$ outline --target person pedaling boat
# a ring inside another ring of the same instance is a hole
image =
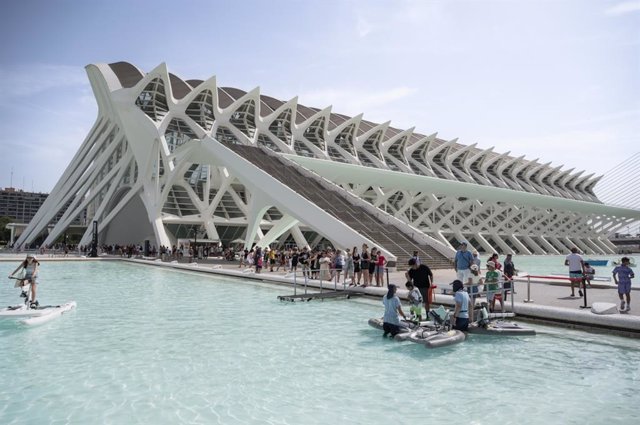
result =
[[[24,277],[18,279],[19,281],[19,286],[23,287],[30,284],[30,296],[26,291],[22,290],[21,296],[30,301],[29,306],[31,308],[36,308],[40,305],[36,298],[37,292],[37,280],[40,262],[38,262],[35,254],[29,253],[26,258],[9,276],[9,278],[14,278],[14,275],[18,272],[24,272]]]

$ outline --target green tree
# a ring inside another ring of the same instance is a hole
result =
[[[9,241],[11,233],[10,229],[7,229],[6,226],[9,223],[15,221],[15,218],[6,216],[0,216],[0,244],[7,244]]]

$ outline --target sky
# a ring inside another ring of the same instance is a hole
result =
[[[250,90],[259,86],[262,94],[285,100],[298,96],[300,104],[321,108],[332,105],[334,112],[352,116],[363,113],[364,119],[404,129],[415,127],[416,132],[468,144],[534,160],[605,176],[639,150],[640,132],[640,1],[546,0],[497,1],[331,0],[155,1],[132,0],[2,0],[0,10],[0,186],[47,192],[51,190],[90,130],[97,116],[97,106],[84,69],[87,64],[127,61],[146,72],[165,62],[171,72],[185,79],[206,79],[215,75],[219,85]]]

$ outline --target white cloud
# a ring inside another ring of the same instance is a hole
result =
[[[611,16],[617,16],[632,13],[640,12],[640,1],[628,1],[626,2],[619,3],[605,10],[605,14]]]

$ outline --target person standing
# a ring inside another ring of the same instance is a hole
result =
[[[406,287],[409,292],[408,297],[411,304],[410,311],[412,316],[412,320],[415,320],[419,323],[422,319],[422,308],[423,298],[418,289],[414,287],[413,283],[410,281],[406,281]]]
[[[319,277],[321,281],[329,281],[331,278],[331,257],[329,253],[324,249],[319,256],[319,262],[320,266],[319,268],[320,274],[319,272]]]
[[[473,260],[473,265],[474,263],[477,267],[479,271],[481,267],[481,259],[479,258],[479,254],[477,250],[475,250],[472,252]]]
[[[290,269],[294,274],[294,276],[297,272],[297,268],[299,260],[299,254],[298,249],[299,248],[295,247],[292,253],[290,258],[291,260],[291,265]]]
[[[40,262],[38,262],[35,254],[29,253],[24,261],[22,261],[18,267],[9,275],[10,278],[16,274],[19,270],[24,269],[25,274],[22,282],[22,286],[26,282],[30,283],[31,301],[29,307],[32,308],[37,308],[39,304],[36,297],[37,293],[37,280]],[[22,293],[26,296],[26,292]]]
[[[416,264],[420,265],[421,263],[419,256],[419,252],[416,250],[414,250],[411,258],[415,260],[416,262]]]
[[[377,283],[378,283],[376,274],[376,270],[378,263],[378,251],[376,247],[373,247],[371,250],[369,266],[369,278],[368,285],[372,285],[373,283],[374,277],[376,277],[376,286],[378,286]]]
[[[453,320],[453,328],[462,331],[467,331],[469,323],[469,315],[468,311],[469,305],[469,295],[464,289],[463,283],[459,280],[452,281],[454,295],[455,307],[452,318]]]
[[[613,269],[613,278],[618,288],[618,293],[620,301],[620,312],[630,312],[631,279],[635,277],[632,269],[629,267],[630,261],[628,257],[623,257],[621,260],[621,264],[617,266]],[[626,307],[625,302],[624,297],[626,297]]]
[[[353,257],[349,248],[348,247],[345,251],[345,284],[348,278],[349,280],[349,286],[353,286],[354,280],[354,262]]]
[[[513,278],[515,274],[515,266],[512,258],[512,254],[507,254],[504,261],[503,270],[504,279],[503,288],[503,297],[506,301],[509,291],[512,289],[513,283]]]
[[[591,281],[594,279],[596,271],[595,270],[588,262],[584,262],[584,283],[589,287],[591,287]]]
[[[480,271],[479,267],[475,264],[473,264],[470,269],[471,273],[469,281],[465,284],[469,286],[468,290],[470,299],[469,312],[470,321],[473,322],[474,318],[475,302],[480,296],[480,287],[484,282],[484,278],[480,275]]]
[[[463,282],[468,281],[470,274],[470,267],[473,263],[473,257],[471,253],[467,250],[467,242],[462,242],[455,256],[454,261],[454,268],[456,271],[457,279]]]
[[[492,261],[488,261],[486,265],[487,267],[487,271],[485,277],[485,282],[487,294],[487,301],[491,312],[495,311],[495,303],[496,297],[497,295],[501,305],[501,311],[504,312],[504,303],[502,295],[498,294],[499,290],[499,283],[503,278],[502,273],[495,268],[495,263]]]
[[[310,273],[310,266],[309,262],[310,256],[309,248],[306,246],[304,246],[298,258],[298,262],[301,266],[302,268],[303,276],[307,278],[311,278]]]
[[[570,254],[566,256],[564,264],[569,267],[569,273],[571,289],[571,296],[574,297],[575,295],[574,286],[577,282],[579,291],[579,296],[583,296],[582,290],[580,288],[580,283],[582,282],[584,271],[584,262],[582,257],[578,253],[578,248],[573,247]]]
[[[363,287],[367,287],[369,284],[370,275],[369,277],[369,269],[371,258],[368,250],[368,246],[364,243],[362,247],[361,264],[361,270],[363,278]]]
[[[352,258],[354,269],[354,279],[352,279],[352,283],[354,283],[358,286],[360,285],[361,277],[362,276],[361,269],[361,258],[359,253],[358,252],[358,248],[354,245],[352,252]],[[355,278],[356,282],[353,282]]]
[[[340,283],[341,273],[344,270],[345,266],[346,259],[344,253],[341,249],[337,249],[335,254],[334,263],[334,267],[336,279],[336,283]],[[345,281],[346,279],[346,272],[345,274]]]
[[[382,252],[383,251],[379,251],[377,257],[377,262],[375,270],[375,274],[376,286],[384,286],[384,272],[387,262],[386,258]]]
[[[410,269],[405,272],[405,278],[413,283],[413,286],[418,289],[422,297],[425,308],[425,314],[428,316],[430,308],[429,291],[433,281],[433,273],[427,265],[423,264],[418,265],[412,257],[408,263]]]

